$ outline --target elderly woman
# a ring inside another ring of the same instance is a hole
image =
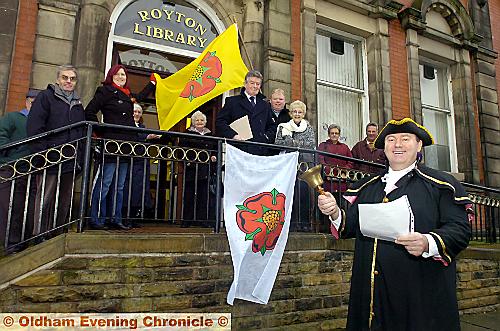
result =
[[[326,180],[324,184],[324,189],[329,192],[344,192],[346,189],[346,183],[339,184],[334,182],[339,180],[332,177],[337,175],[339,171],[335,171],[337,167],[340,168],[352,168],[352,162],[324,155],[319,155],[319,161],[324,167],[324,172],[326,176]],[[340,126],[336,124],[331,124],[328,128],[328,134],[329,138],[318,146],[316,150],[349,157],[353,157],[349,148],[347,145],[339,141],[341,130]],[[332,168],[334,168],[334,173],[330,176]]]
[[[291,120],[285,123],[279,124],[276,135],[275,144],[279,145],[311,149],[315,149],[315,136],[314,131],[310,124],[304,118],[306,114],[306,105],[301,101],[298,100],[291,103],[289,109]],[[295,196],[292,213],[292,228],[297,230],[310,231],[309,214],[309,209],[310,199],[308,185],[303,181],[297,180],[295,188]],[[314,159],[314,155],[309,153],[301,153],[299,156],[299,162],[304,162],[311,163]]]
[[[89,225],[91,229],[103,229],[106,216],[111,218],[110,225],[115,228],[125,230],[130,229],[122,223],[123,190],[129,167],[130,158],[126,157],[104,156],[103,163],[99,167],[94,184],[91,201],[91,219]],[[93,98],[85,109],[85,116],[88,121],[98,121],[97,113],[101,112],[104,123],[135,127],[133,115],[133,105],[134,99],[142,99],[155,89],[155,82],[150,82],[142,92],[134,98],[128,86],[128,76],[126,68],[121,65],[114,65],[108,72],[102,86],[98,87]],[[127,130],[116,130],[102,129],[96,133],[102,138],[119,141],[124,140],[136,140],[138,135]],[[107,200],[111,184],[116,179],[116,190],[113,197],[114,205],[114,211],[107,210]]]
[[[216,157],[211,155],[207,163],[193,162],[187,162],[185,168],[184,208],[182,226],[187,228],[196,221],[199,225],[206,225],[205,221],[213,221],[215,217],[215,208],[214,201],[215,197],[209,193],[209,178],[215,170],[215,165],[210,165],[210,161],[215,163]],[[195,111],[191,117],[191,125],[186,132],[198,136],[204,136],[211,135],[211,131],[206,126],[207,120],[206,115],[199,111]],[[194,148],[202,150],[207,150],[209,156],[210,150],[214,148],[213,144],[208,143],[202,139],[185,139],[180,145],[190,148]],[[199,160],[205,161],[204,153],[199,153]]]
[[[311,149],[315,149],[315,144],[314,131],[311,125],[304,119],[306,112],[306,106],[302,101],[296,100],[290,104],[289,111],[291,120],[287,122],[279,124],[276,135],[275,144],[279,145]],[[313,155],[302,153],[298,160],[301,162],[313,162]]]

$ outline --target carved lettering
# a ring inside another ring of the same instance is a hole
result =
[[[136,23],[135,22],[134,29],[133,33],[135,34],[144,35],[144,33],[139,30],[139,25],[140,24]]]
[[[153,38],[162,39],[163,39],[164,33],[163,34],[163,29],[156,27],[154,27],[153,32],[154,30],[153,34]]]
[[[185,40],[184,35],[183,33],[179,33],[176,38],[175,42],[183,44],[185,44]]]
[[[190,17],[186,18],[185,23],[186,26],[192,28],[196,25],[196,21],[192,18],[188,18]]]
[[[196,40],[195,36],[191,35],[187,35],[187,44],[189,45],[196,46]]]
[[[140,15],[142,23],[143,22],[144,22],[150,19],[148,15],[148,12],[146,11],[139,11],[138,14]]]
[[[160,19],[162,16],[162,14],[160,10],[158,9],[152,9],[151,12],[151,17],[155,19]]]
[[[165,14],[167,18],[165,19],[170,20],[171,20],[171,16],[174,11],[170,10],[171,11],[164,9],[163,10],[163,11]]]
[[[182,18],[185,17],[185,14],[178,12],[176,12],[177,18],[176,22],[181,22]]]
[[[174,32],[170,30],[165,29],[165,35],[164,39],[167,40],[172,41],[173,43],[174,39]]]
[[[200,24],[198,23],[197,27],[196,25],[195,31],[199,31],[200,35],[203,36],[203,35],[207,30],[207,28],[205,28]]]
[[[205,47],[205,44],[207,40],[206,38],[197,37],[198,40],[200,44],[201,45],[198,47],[203,48]]]
[[[151,37],[151,26],[147,26],[147,30],[146,35],[149,37]]]

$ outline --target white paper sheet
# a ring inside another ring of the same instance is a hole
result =
[[[393,241],[401,235],[409,233],[413,231],[413,214],[409,202],[408,197],[405,195],[395,200],[387,203],[367,204],[359,204],[359,223],[361,232],[365,236],[382,240]]]
[[[240,137],[244,140],[248,140],[252,138],[253,138],[253,136],[250,125],[249,120],[247,115],[244,116],[236,120],[229,125],[232,129],[236,131]]]

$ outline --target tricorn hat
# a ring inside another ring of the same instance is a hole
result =
[[[411,133],[416,135],[422,142],[424,146],[426,146],[434,144],[434,140],[432,136],[428,130],[423,126],[418,124],[410,118],[405,118],[401,120],[391,120],[382,128],[374,142],[374,147],[380,149],[384,149],[385,137],[390,134],[401,133]]]

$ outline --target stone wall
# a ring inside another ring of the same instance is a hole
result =
[[[226,296],[232,280],[232,266],[225,235],[114,235],[70,234],[52,240],[22,253],[0,260],[0,311],[9,312],[231,312],[233,329],[266,329],[285,326],[294,328],[331,329],[345,327],[349,286],[353,254],[351,241],[335,241],[324,235],[291,235],[271,297],[267,306],[237,300],[232,307],[226,304]],[[466,312],[474,312],[491,309],[500,303],[500,268],[498,260],[476,260],[468,256],[459,261],[458,292],[460,309]],[[53,260],[48,263],[37,258],[37,254]]]

